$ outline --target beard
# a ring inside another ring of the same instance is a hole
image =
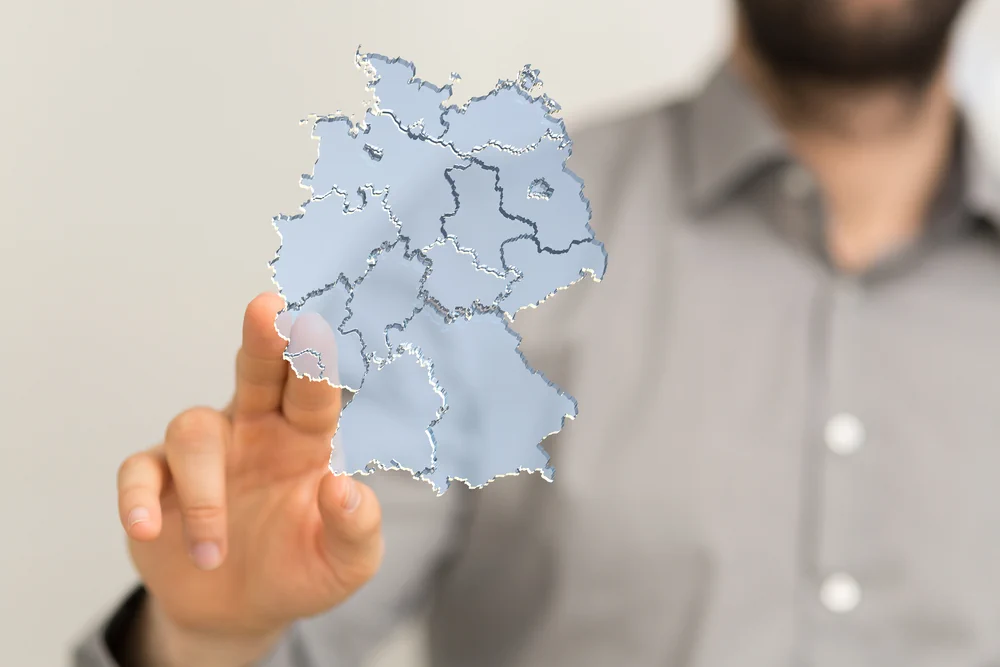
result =
[[[934,76],[945,58],[953,26],[966,0],[737,0],[742,26],[759,57],[781,78],[822,82],[853,87],[861,87],[885,84],[905,84],[922,87]]]

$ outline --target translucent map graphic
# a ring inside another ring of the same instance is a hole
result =
[[[589,225],[590,211],[581,180],[566,167],[572,146],[555,101],[540,91],[539,71],[526,65],[515,80],[501,80],[492,91],[461,106],[450,103],[452,84],[439,87],[417,78],[413,63],[358,51],[357,64],[367,73],[375,104],[356,125],[346,115],[310,118],[319,147],[313,174],[301,176],[311,195],[296,215],[273,218],[282,241],[271,267],[286,304],[275,326],[288,343],[285,354],[298,375],[355,391],[343,410],[329,465],[335,473],[367,473],[379,469],[405,469],[443,494],[454,480],[478,489],[499,476],[535,471],[550,482],[555,474],[542,442],[577,414],[576,401],[529,366],[519,350],[521,338],[509,327],[521,310],[540,306],[548,297],[586,277],[602,280],[608,257]]]

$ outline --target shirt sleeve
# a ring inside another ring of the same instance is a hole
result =
[[[343,667],[365,664],[400,622],[423,609],[449,565],[462,547],[469,504],[467,500],[468,490],[461,484],[454,485],[439,498],[427,483],[415,480],[408,473],[380,471],[361,479],[375,490],[382,506],[385,555],[382,566],[374,578],[346,602],[325,614],[295,623],[271,653],[256,667]],[[131,592],[115,611],[77,645],[73,654],[72,667],[144,667],[124,662],[121,649],[126,644],[136,616],[145,598],[145,590],[140,586]]]

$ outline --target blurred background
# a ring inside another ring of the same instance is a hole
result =
[[[268,264],[279,243],[269,221],[277,213],[293,213],[306,196],[297,175],[309,171],[317,149],[301,119],[311,113],[363,110],[365,80],[353,63],[356,48],[414,60],[420,77],[442,85],[455,70],[464,78],[454,91],[461,100],[487,92],[499,78],[513,78],[526,62],[540,68],[547,92],[562,104],[570,131],[625,108],[656,103],[696,86],[725,51],[730,8],[726,0],[545,0],[506,0],[502,3],[296,0],[291,1],[0,2],[0,248],[8,297],[0,329],[0,633],[7,664],[28,667],[66,664],[70,645],[110,609],[134,582],[116,512],[115,474],[125,455],[158,442],[170,417],[191,404],[223,405],[229,394],[244,305],[271,284]],[[968,105],[998,165],[1000,156],[1000,0],[972,1],[956,50],[956,90]],[[390,640],[375,663],[405,667],[422,664],[416,624]]]

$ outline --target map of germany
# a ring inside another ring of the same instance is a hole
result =
[[[554,101],[542,92],[538,71],[525,66],[516,79],[500,81],[492,91],[461,106],[450,104],[451,84],[440,87],[418,79],[412,62],[359,52],[356,60],[368,75],[375,103],[358,125],[343,115],[313,118],[313,134],[320,146],[313,172],[301,180],[313,192],[298,214],[273,219],[282,241],[271,267],[287,306],[275,320],[279,333],[289,341],[285,355],[298,375],[344,387],[356,393],[343,409],[330,461],[333,472],[350,474],[403,468],[444,494],[452,480],[478,489],[499,476],[535,471],[551,482],[554,472],[542,442],[577,414],[576,401],[529,366],[519,350],[521,339],[509,326],[522,309],[539,306],[550,296],[588,276],[599,282],[604,276],[608,255],[589,226],[590,211],[581,180],[566,167],[572,144]]]

